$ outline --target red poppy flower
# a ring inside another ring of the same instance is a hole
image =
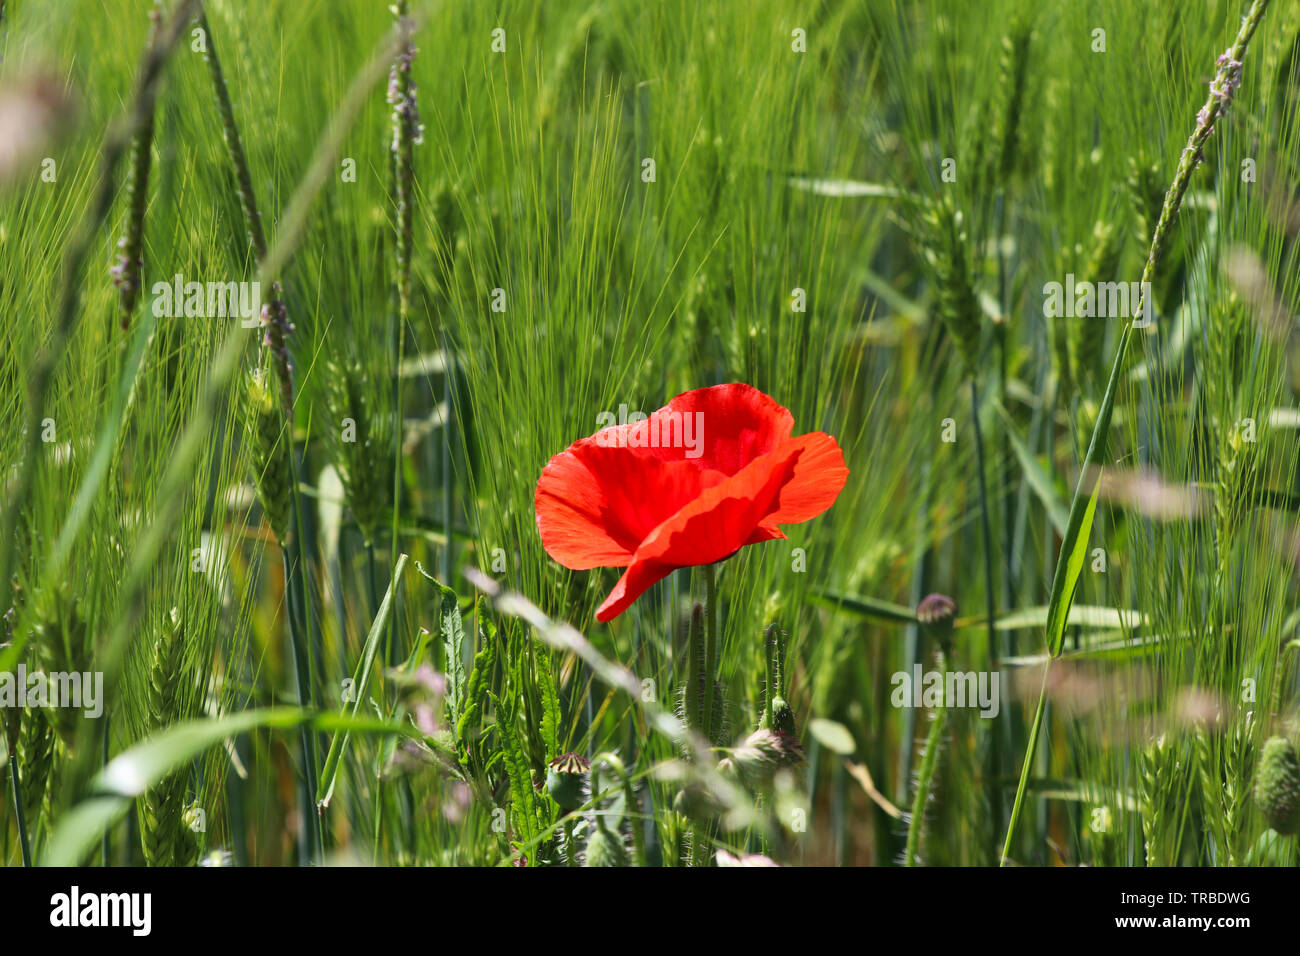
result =
[[[605,622],[625,611],[646,589],[678,568],[719,562],[748,544],[787,537],[778,526],[806,521],[829,509],[843,487],[849,473],[836,440],[821,431],[792,437],[793,415],[773,399],[749,385],[736,383],[684,392],[642,421],[607,427],[556,455],[543,470],[535,492],[537,522],[543,546],[556,561],[574,571],[604,566],[628,569],[596,613]]]

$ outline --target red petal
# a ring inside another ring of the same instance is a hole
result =
[[[840,448],[834,438],[822,432],[814,432],[791,438],[787,445],[800,447],[802,451],[796,463],[792,479],[781,488],[778,507],[762,521],[762,527],[774,531],[777,525],[803,522],[818,516],[830,508],[846,483],[849,473]]]
[[[625,572],[597,612],[598,620],[607,621],[621,613],[652,585],[679,567],[709,564],[727,557],[746,544],[758,531],[760,522],[776,507],[782,485],[791,479],[804,447],[788,442],[775,454],[756,459],[736,474],[708,489],[651,532],[636,550]]]
[[[776,450],[790,435],[794,422],[792,414],[773,399],[752,386],[740,382],[688,391],[678,396],[656,414],[699,414],[702,427],[702,454],[692,459],[697,465],[734,476],[751,462]]]
[[[667,461],[638,455],[631,450],[597,445],[594,439],[583,439],[552,459],[543,470],[534,495],[537,523],[544,549],[558,562],[574,570],[605,566],[626,566],[643,540],[654,528],[699,496],[703,490],[724,480],[720,473],[702,471],[692,463]]]
[[[790,412],[761,391],[743,383],[734,383],[689,391],[678,395],[643,421],[608,427],[592,438],[601,444],[623,448],[639,456],[671,461],[688,461],[701,468],[732,475],[756,458],[772,452],[788,438],[793,427],[793,417]]]

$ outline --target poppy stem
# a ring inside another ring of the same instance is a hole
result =
[[[717,593],[715,564],[707,564],[702,568],[705,584],[705,663],[703,687],[703,728],[705,737],[714,744],[713,723],[714,684],[718,658]]]
[[[701,695],[708,684],[705,668],[705,624],[706,608],[697,602],[693,607],[688,633],[688,674],[684,697],[686,721],[690,733],[703,733],[701,715]],[[687,827],[689,842],[685,859],[686,863],[691,866],[703,865],[700,849],[707,839],[705,827],[697,821],[690,820]]]
[[[772,623],[768,628],[765,634],[765,648],[766,680],[764,694],[764,704],[763,713],[759,723],[759,729],[771,729],[772,721],[773,699],[778,696],[777,673],[777,663],[776,658],[778,651],[776,624]]]
[[[564,824],[565,846],[566,865],[572,867],[578,866],[577,850],[575,845],[574,822],[571,814],[566,815]]]
[[[686,716],[686,726],[699,731],[699,690],[705,681],[705,649],[703,649],[703,633],[705,633],[705,609],[698,603],[690,613],[690,625],[686,633],[686,690],[685,694]]]
[[[904,863],[906,867],[918,866],[921,862],[921,846],[925,825],[925,811],[933,789],[939,762],[948,715],[946,705],[942,701],[931,709],[931,721],[915,789],[908,825]],[[941,648],[935,654],[936,670],[942,674],[946,668],[945,652]]]

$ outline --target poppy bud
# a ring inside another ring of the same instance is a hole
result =
[[[629,865],[629,855],[626,845],[618,834],[608,829],[601,818],[597,818],[594,828],[587,840],[584,867],[625,867]]]
[[[778,770],[800,764],[804,758],[804,751],[795,738],[787,734],[772,730],[760,729],[751,734],[743,743],[732,751],[731,758],[742,780],[752,787],[761,788],[769,785]]]
[[[672,806],[674,811],[693,820],[702,822],[714,819],[721,813],[724,808],[722,803],[714,793],[698,781],[689,781],[674,797]],[[728,762],[724,760],[719,766],[719,771],[727,776],[736,773],[734,766],[727,767],[722,765]]]
[[[1281,834],[1300,834],[1300,762],[1291,743],[1283,737],[1272,737],[1265,743],[1260,758],[1256,778],[1255,801],[1272,829]]]
[[[591,766],[590,761],[579,754],[570,752],[557,757],[548,764],[547,781],[547,789],[553,800],[566,813],[574,811],[585,802],[585,788],[586,778]]]
[[[923,598],[916,608],[916,618],[937,641],[945,643],[952,633],[956,610],[956,605],[953,599],[943,594],[933,593]]]
[[[772,698],[772,710],[771,729],[777,733],[794,738],[796,732],[794,716],[792,709],[786,700],[778,694]]]

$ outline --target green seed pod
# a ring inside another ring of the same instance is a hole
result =
[[[793,737],[797,736],[793,711],[783,694],[785,682],[786,636],[777,623],[773,622],[765,629],[764,640],[766,671],[766,691],[767,703],[758,725],[760,729],[769,729]]]
[[[1283,737],[1272,737],[1265,743],[1259,761],[1256,778],[1255,801],[1272,829],[1281,834],[1300,834],[1300,761],[1291,743]]]
[[[566,753],[549,762],[547,776],[547,789],[552,798],[565,813],[572,812],[585,803],[587,775],[591,766],[590,761],[576,753]]]

